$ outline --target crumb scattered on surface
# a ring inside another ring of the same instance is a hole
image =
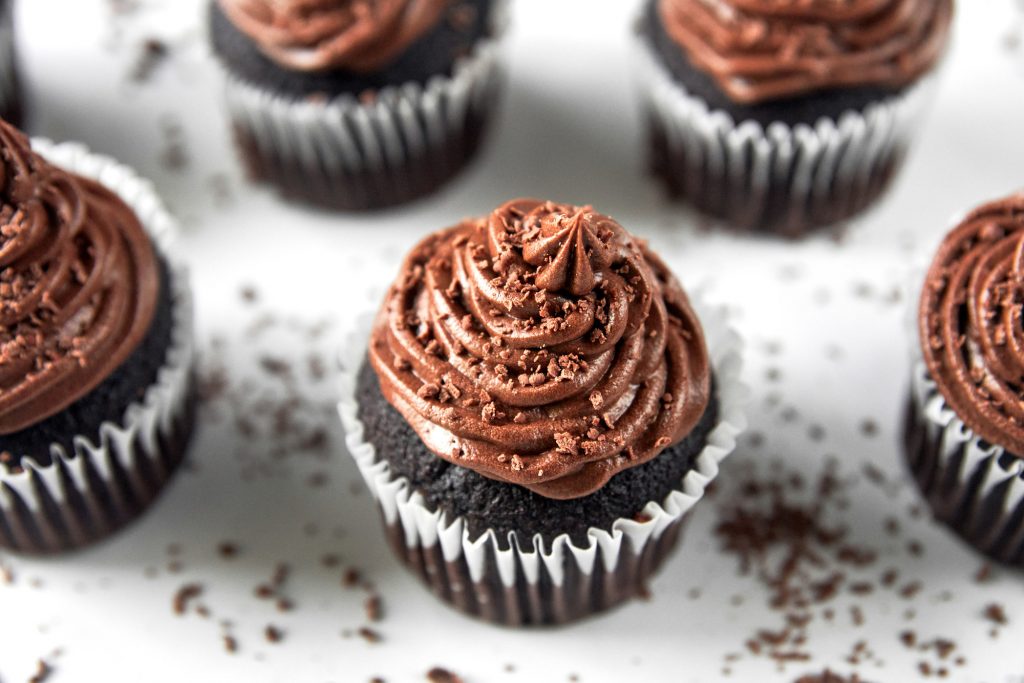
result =
[[[203,585],[196,583],[190,583],[184,585],[178,589],[172,600],[172,608],[174,613],[178,615],[182,615],[186,613],[191,602],[200,596],[203,592]]]
[[[430,683],[464,683],[462,678],[453,672],[443,667],[432,667],[426,674],[426,680]]]
[[[49,663],[43,659],[38,659],[35,670],[31,677],[28,679],[28,683],[43,683],[49,680],[55,671],[54,667]]]
[[[238,544],[230,541],[224,541],[219,544],[217,550],[220,556],[225,559],[233,559],[237,557],[240,551]]]
[[[369,643],[374,644],[381,642],[383,638],[380,633],[373,629],[368,627],[360,627],[357,632],[359,636]]]

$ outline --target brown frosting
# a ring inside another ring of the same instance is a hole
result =
[[[132,211],[114,194],[97,183],[54,167],[30,149],[28,138],[5,122],[0,121],[0,435],[17,432],[63,410],[99,385],[141,343],[153,317],[159,286],[155,256],[148,238]]]
[[[869,86],[900,88],[916,80],[936,63],[946,44],[953,12],[953,0],[682,0],[657,0],[661,20],[670,37],[684,50],[696,67],[709,74],[726,94],[737,103],[749,104],[801,95],[819,90],[840,87]]]
[[[253,40],[264,54],[282,67],[302,71],[314,71],[344,68],[355,72],[371,72],[389,64],[416,40],[438,23],[453,0],[218,0],[220,7],[235,26]]]
[[[425,238],[407,257],[374,325],[368,353],[386,398],[405,418],[432,452],[451,462],[497,480],[517,484],[551,499],[580,498],[599,489],[616,473],[644,463],[688,434],[707,409],[710,391],[710,367],[702,330],[683,290],[663,263],[612,219],[591,209],[521,198],[504,204],[485,218],[470,220]]]
[[[1024,321],[1021,314],[1024,301],[1024,193],[988,204],[974,211],[945,238],[929,270],[920,302],[920,326],[921,344],[927,367],[940,392],[962,421],[980,437],[1024,457]]]

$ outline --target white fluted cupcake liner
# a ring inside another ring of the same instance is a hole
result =
[[[907,464],[935,517],[953,529],[969,544],[998,561],[1024,567],[1024,460],[1000,446],[987,443],[968,428],[947,403],[928,373],[923,358],[919,355],[913,365],[910,400],[907,407],[904,437]]]
[[[635,596],[675,544],[686,513],[700,500],[709,484],[717,477],[721,462],[735,449],[737,436],[747,427],[743,407],[748,392],[740,380],[742,342],[722,309],[711,308],[695,297],[692,301],[704,328],[714,370],[718,416],[692,469],[664,500],[648,502],[637,519],[618,518],[608,529],[590,528],[585,545],[576,545],[565,533],[546,546],[539,534],[524,548],[512,536],[510,544],[502,544],[493,528],[472,539],[464,518],[449,519],[442,511],[429,509],[423,498],[404,477],[394,477],[387,462],[377,456],[374,445],[364,439],[364,427],[359,418],[356,391],[359,370],[364,361],[372,318],[362,320],[342,354],[339,413],[346,431],[346,444],[379,506],[393,551],[442,599],[462,611],[492,622],[513,626],[566,623],[606,609]]]
[[[413,83],[382,88],[367,102],[348,94],[325,103],[283,97],[240,79],[223,66],[227,105],[237,144],[252,177],[275,185],[287,196],[334,208],[357,210],[379,208],[409,201],[431,192],[454,176],[475,153],[498,101],[502,77],[499,38],[484,38],[476,44],[470,54],[458,60],[451,75],[436,75],[425,84]],[[496,10],[495,31],[499,36],[504,24],[500,5]]]
[[[187,272],[174,256],[172,245],[176,226],[149,182],[139,177],[133,170],[107,157],[90,153],[84,146],[74,143],[54,144],[46,140],[32,140],[33,149],[65,169],[96,180],[119,195],[135,213],[170,267],[171,276],[173,328],[166,358],[154,384],[148,387],[142,399],[129,406],[116,422],[103,422],[97,435],[76,435],[71,453],[58,443],[51,446],[48,464],[24,456],[13,470],[0,466],[0,547],[20,552],[53,553],[80,547],[106,536],[135,518],[155,499],[183,457],[194,417],[193,336],[193,307]]]
[[[755,121],[735,121],[728,112],[710,108],[704,100],[689,93],[669,72],[656,55],[647,38],[641,35],[636,50],[644,104],[648,119],[655,170],[666,183],[672,193],[734,228],[795,236],[851,218],[874,202],[899,170],[922,114],[926,111],[934,89],[935,75],[926,76],[897,96],[869,105],[863,112],[848,110],[837,119],[822,117],[814,125],[773,123],[766,127]]]

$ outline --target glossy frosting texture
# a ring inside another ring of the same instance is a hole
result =
[[[1024,322],[1021,315],[1024,302],[1024,193],[978,208],[945,238],[928,272],[920,304],[920,330],[922,350],[930,373],[941,393],[963,422],[982,438],[1019,456],[1024,455]]]
[[[665,29],[695,66],[713,77],[722,91],[737,103],[747,104],[798,96],[825,89],[861,86],[878,86],[897,89],[910,84],[934,66],[946,46],[953,10],[952,0],[656,0]]]
[[[101,383],[139,344],[151,323],[160,283],[155,258],[147,235],[129,208],[117,197],[98,184],[52,166],[30,149],[28,138],[0,120],[0,435],[17,432],[63,410]]]
[[[541,495],[558,499],[579,498],[595,491],[618,472],[647,461],[686,435],[703,415],[710,397],[710,367],[702,329],[681,287],[660,260],[610,218],[585,208],[524,199],[506,203],[488,216],[430,235],[412,250],[375,323],[368,352],[386,398],[404,416],[430,450],[442,458],[496,480],[521,485]]]
[[[343,69],[359,72],[369,72],[389,64],[411,44],[440,21],[453,0],[218,0],[223,12],[236,27],[251,38],[265,55],[281,66],[300,71]]]

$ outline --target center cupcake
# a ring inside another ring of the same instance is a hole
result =
[[[443,599],[470,614],[509,625],[563,623],[608,608],[636,594],[676,542],[683,513],[699,498],[744,421],[737,407],[738,342],[719,316],[712,316],[713,344],[680,285],[657,256],[610,218],[588,208],[520,198],[490,213],[428,236],[411,251],[372,326],[365,362],[356,359],[344,384],[341,410],[351,449],[381,506],[393,550]]]

